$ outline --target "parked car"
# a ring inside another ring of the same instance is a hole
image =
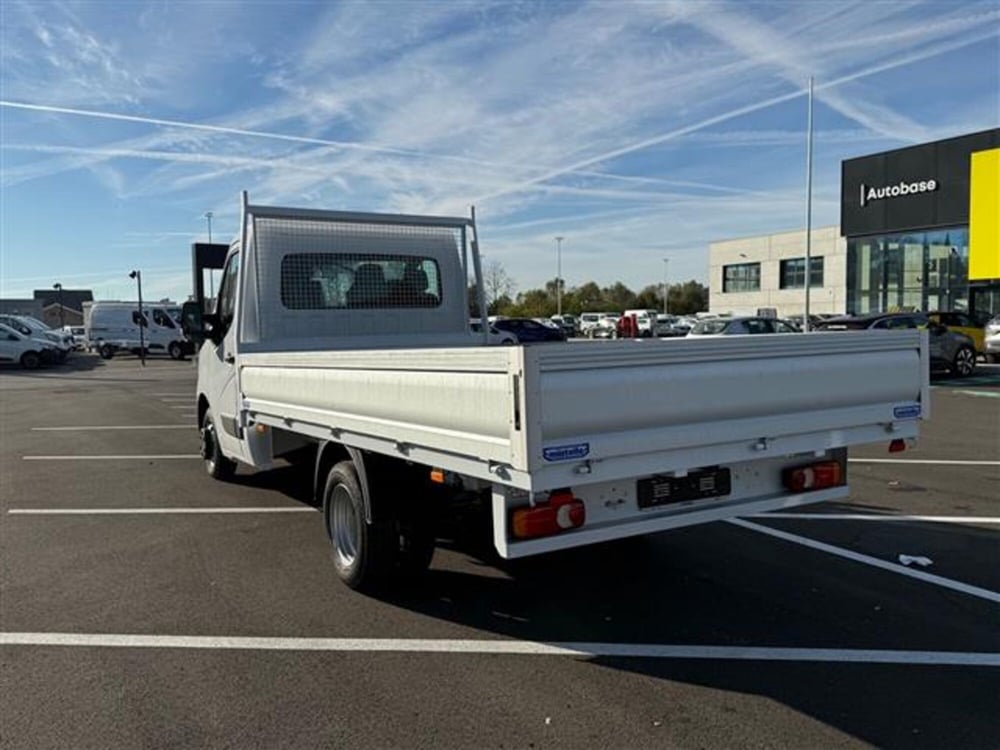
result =
[[[588,331],[588,337],[593,338],[615,338],[617,335],[617,328],[621,315],[617,313],[601,313],[597,324]]]
[[[61,333],[53,330],[40,321],[29,316],[13,315],[0,315],[0,323],[16,331],[23,336],[48,342],[53,351],[52,353],[56,362],[64,362],[73,348],[72,339]]]
[[[80,351],[87,349],[87,341],[84,327],[80,326],[73,326],[67,325],[59,329],[62,333],[70,336],[74,350]]]
[[[595,328],[598,325],[602,315],[607,313],[591,312],[583,312],[579,318],[579,331],[581,335],[589,336],[591,330]]]
[[[656,310],[646,309],[631,309],[623,311],[625,317],[635,316],[635,320],[637,328],[637,333],[639,337],[652,337],[657,335],[657,322],[658,314]]]
[[[932,370],[946,370],[957,376],[968,376],[974,371],[976,364],[976,350],[974,340],[965,334],[933,321],[925,313],[877,313],[861,316],[845,316],[824,320],[817,326],[817,330],[829,331],[842,330],[888,330],[908,328],[927,328],[929,332],[930,366]]]
[[[41,366],[51,364],[57,357],[57,350],[53,342],[47,339],[31,337],[10,326],[0,324],[0,362],[17,363],[26,369],[36,369]]]
[[[492,325],[490,325],[488,339],[490,344],[512,345],[518,343],[517,336],[509,331],[501,331]],[[476,334],[481,334],[482,330],[481,321],[477,320],[470,320],[470,330]]]
[[[682,337],[686,335],[691,327],[683,324],[682,319],[677,316],[666,314],[658,314],[656,320],[656,335],[659,337]]]
[[[566,341],[566,335],[562,328],[552,325],[546,325],[530,318],[502,318],[495,321],[492,327],[501,332],[505,331],[516,335],[518,343],[526,343],[548,341]]]
[[[687,336],[725,335],[771,334],[780,333],[800,333],[799,329],[791,324],[780,319],[757,317],[735,317],[733,318],[709,318],[698,321],[687,334]]]
[[[551,322],[561,327],[564,331],[567,337],[573,337],[577,335],[578,331],[578,324],[577,319],[572,315],[564,314],[562,315],[554,315],[550,317]]]
[[[984,343],[984,350],[987,361],[991,363],[996,363],[1000,362],[1000,315],[997,315],[988,322],[985,328]]]
[[[804,327],[804,314],[794,314],[783,317],[783,320],[793,325],[801,331]],[[826,319],[836,316],[827,316],[811,313],[809,316],[810,328],[815,328]]]
[[[985,354],[985,326],[967,312],[955,311],[950,312],[940,311],[935,311],[927,313],[927,317],[932,321],[947,326],[950,330],[962,333],[970,337],[975,345],[976,353]]]

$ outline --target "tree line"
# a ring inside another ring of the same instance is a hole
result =
[[[500,315],[512,317],[549,317],[557,312],[557,282],[561,287],[563,313],[577,315],[583,312],[621,312],[627,309],[663,309],[663,283],[648,284],[637,293],[621,282],[602,287],[595,282],[589,281],[581,285],[567,288],[563,279],[547,281],[544,288],[516,292],[515,284],[500,262],[493,260],[484,269],[484,289],[489,315]],[[684,315],[708,310],[708,287],[694,280],[671,284],[668,289],[667,308],[671,314]],[[470,314],[479,315],[477,290],[473,283],[469,288]]]

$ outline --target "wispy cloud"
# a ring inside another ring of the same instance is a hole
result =
[[[530,283],[545,276],[531,258],[555,233],[573,232],[566,256],[584,258],[595,273],[641,275],[641,256],[668,241],[680,257],[675,270],[695,274],[710,238],[793,226],[801,221],[803,93],[807,75],[817,77],[817,177],[822,188],[836,184],[840,157],[996,124],[997,91],[969,99],[981,104],[935,110],[912,104],[928,97],[919,80],[899,80],[890,92],[879,83],[899,70],[930,70],[955,60],[996,59],[999,10],[994,2],[950,3],[527,3],[457,2],[197,5],[205,23],[190,24],[191,5],[143,4],[127,19],[100,4],[63,6],[14,3],[0,43],[3,91],[2,183],[8,196],[87,176],[110,198],[146,212],[148,222],[199,221],[200,211],[214,210],[220,227],[234,224],[236,190],[247,187],[259,202],[461,214],[476,202],[485,234],[498,242],[488,253],[512,261],[512,271]],[[70,91],[47,55],[60,47],[83,90]],[[821,216],[836,217],[836,190],[817,196]],[[971,66],[961,78],[995,84],[987,66]],[[604,262],[610,247],[633,248],[627,263]],[[114,248],[143,238],[115,236],[100,241]]]

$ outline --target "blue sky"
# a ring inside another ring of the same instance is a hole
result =
[[[465,214],[475,203],[486,261],[500,260],[523,291],[555,277],[555,235],[563,235],[563,274],[567,284],[624,282],[634,288],[661,281],[665,256],[673,279],[706,279],[707,243],[717,239],[804,226],[806,80],[816,78],[814,225],[837,223],[841,159],[1000,125],[1000,2],[987,2],[461,2],[4,2],[0,3],[0,295],[22,296],[60,280],[66,288],[92,288],[99,297],[133,297],[128,270],[142,268],[145,296],[187,298],[191,241],[206,240],[205,211],[214,212],[213,239],[229,241],[237,225],[239,190],[247,189],[253,203],[359,210]]]

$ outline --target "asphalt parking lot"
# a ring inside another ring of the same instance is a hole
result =
[[[68,747],[770,747],[998,747],[1000,737],[1000,366],[982,366],[972,379],[936,381],[920,445],[898,455],[874,445],[851,453],[851,499],[783,514],[713,524],[500,566],[474,538],[443,538],[427,578],[417,587],[382,601],[361,596],[337,583],[320,520],[309,504],[307,480],[290,468],[222,484],[209,480],[196,456],[193,363],[152,360],[145,369],[129,356],[107,361],[83,355],[66,367],[34,373],[0,370],[0,743],[5,748]]]

